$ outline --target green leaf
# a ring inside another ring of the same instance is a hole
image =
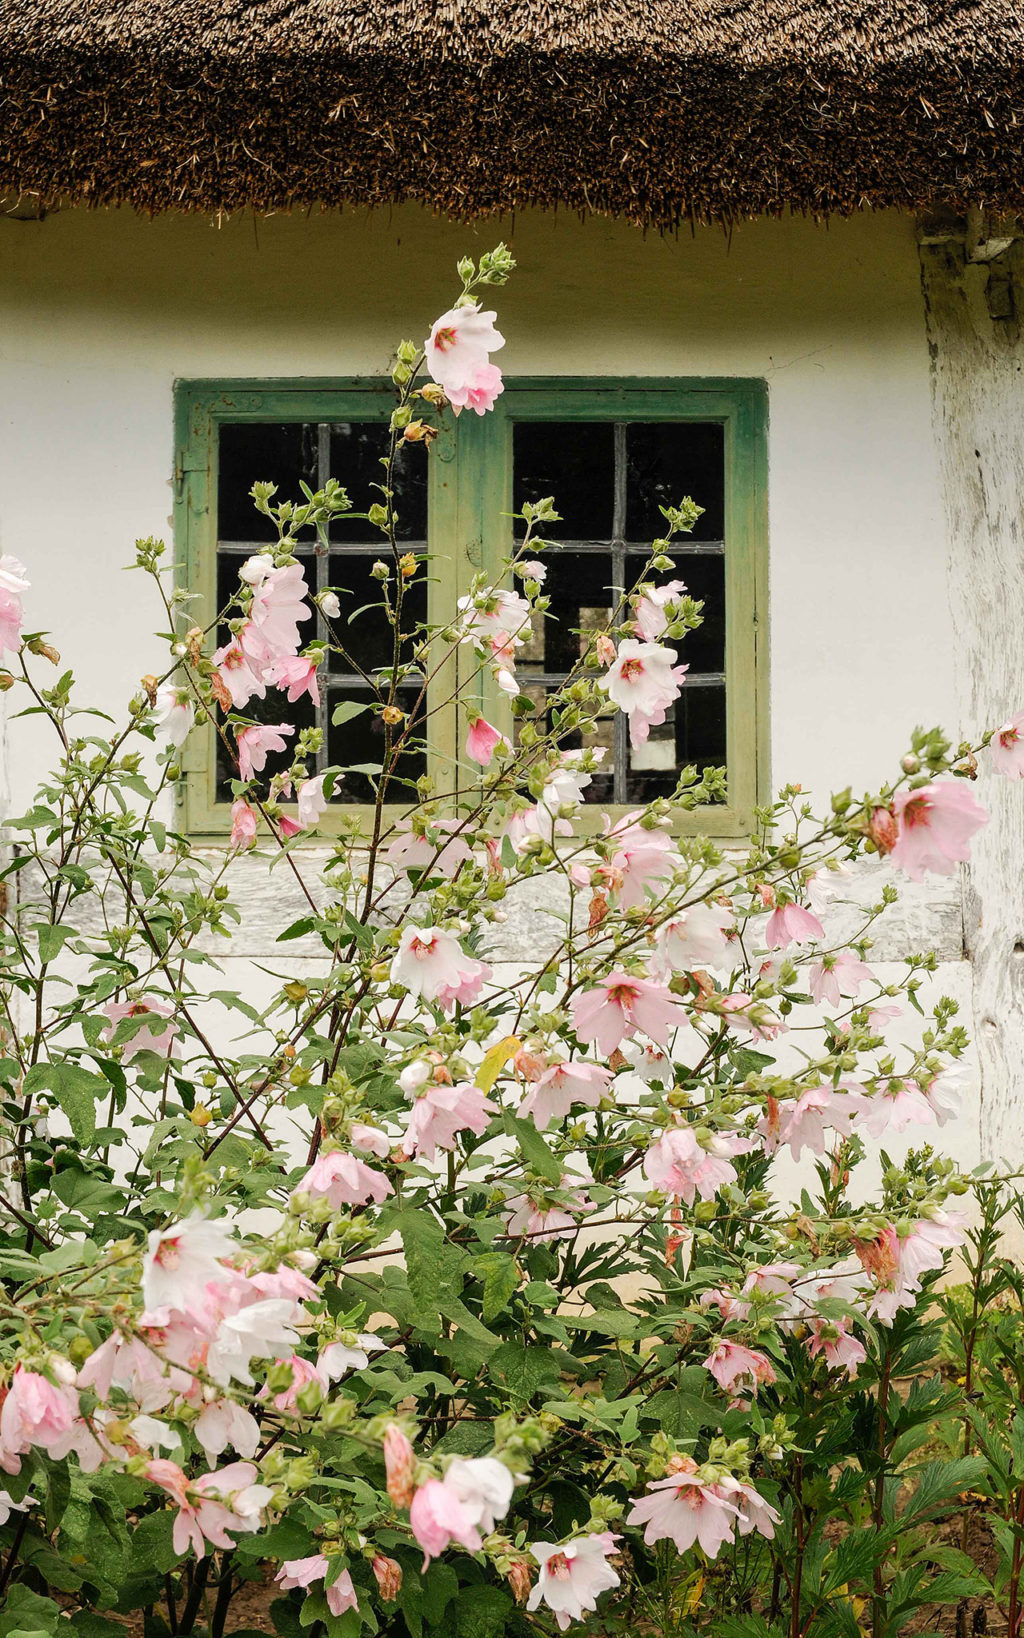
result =
[[[339,726],[349,721],[369,709],[370,702],[358,702],[350,700],[342,700],[334,709],[331,719],[332,725]]]
[[[77,930],[64,924],[37,924],[35,928],[38,940],[40,959],[44,964],[54,960],[68,939],[77,935]]]
[[[291,924],[277,936],[276,942],[283,942],[302,937],[313,931],[316,925],[314,918],[308,916],[299,919]]]
[[[560,1183],[564,1168],[552,1152],[544,1139],[530,1120],[521,1120],[506,1112],[504,1117],[506,1128],[516,1139],[524,1156],[534,1170],[556,1186]]]
[[[904,1521],[920,1518],[947,1503],[963,1491],[971,1488],[981,1481],[986,1469],[985,1460],[980,1457],[963,1457],[945,1463],[939,1462],[926,1465],[919,1471],[917,1488],[903,1510],[902,1517]]]
[[[0,1638],[11,1638],[15,1631],[53,1633],[56,1629],[61,1616],[59,1606],[52,1600],[34,1592],[22,1583],[17,1583],[9,1589],[3,1608],[0,1612]]]
[[[97,1097],[105,1097],[108,1091],[107,1079],[68,1061],[62,1062],[37,1064],[31,1068],[25,1078],[25,1091],[30,1094],[45,1089],[53,1092],[60,1107],[70,1121],[75,1138],[84,1145],[91,1143],[96,1131],[95,1104]]]
[[[529,1346],[510,1341],[504,1343],[494,1352],[489,1361],[490,1370],[504,1379],[510,1393],[526,1402],[544,1385],[559,1381],[560,1376],[559,1366],[547,1347]]]
[[[488,1323],[506,1309],[510,1299],[518,1288],[520,1277],[515,1261],[509,1254],[502,1252],[488,1252],[473,1260],[472,1270],[483,1283],[482,1319]]]
[[[461,1591],[454,1605],[454,1630],[458,1638],[500,1638],[505,1631],[507,1618],[513,1607],[513,1598],[501,1588],[490,1586],[469,1586]]]

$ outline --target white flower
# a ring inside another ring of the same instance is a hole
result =
[[[168,684],[157,690],[157,700],[154,709],[154,722],[157,732],[178,749],[182,746],[193,726],[195,717],[194,706],[190,700],[181,697],[179,691]]]
[[[469,1516],[472,1523],[485,1536],[493,1532],[497,1520],[504,1517],[510,1504],[515,1485],[514,1476],[503,1463],[492,1457],[469,1459],[456,1457],[446,1468],[443,1481],[446,1489],[455,1495]]]
[[[582,1620],[585,1611],[595,1611],[598,1594],[620,1585],[620,1578],[607,1562],[618,1538],[608,1531],[572,1540],[562,1546],[541,1542],[531,1543],[530,1552],[540,1566],[540,1574],[526,1607],[532,1612],[543,1601],[555,1615],[559,1628],[563,1631],[575,1620]]]
[[[434,324],[424,346],[426,364],[431,376],[453,402],[464,403],[466,393],[475,385],[478,373],[489,365],[489,354],[504,346],[504,339],[494,326],[496,311],[482,312],[477,304],[468,303],[446,311]]]
[[[210,1464],[230,1446],[242,1457],[251,1458],[259,1447],[260,1435],[259,1425],[254,1416],[234,1401],[226,1398],[206,1405],[195,1423],[195,1434]]]
[[[319,775],[303,782],[298,789],[297,798],[298,822],[304,830],[316,825],[327,804],[327,800],[323,793],[324,775]]]
[[[340,602],[335,592],[325,591],[318,595],[315,599],[326,618],[334,620],[339,618],[341,613]]]
[[[234,1379],[248,1386],[254,1385],[248,1364],[252,1358],[278,1358],[292,1353],[300,1341],[294,1327],[301,1313],[298,1305],[290,1298],[270,1298],[250,1305],[220,1321],[208,1355],[208,1371],[213,1380],[225,1387]]]
[[[0,558],[0,589],[16,594],[29,589],[30,583],[27,570],[20,560],[10,554],[2,554]]]
[[[143,1296],[146,1311],[166,1309],[185,1313],[202,1309],[206,1285],[212,1281],[224,1282],[234,1278],[234,1271],[219,1261],[237,1250],[232,1226],[224,1221],[210,1222],[202,1211],[194,1211],[186,1220],[149,1233],[147,1253],[143,1256]]]
[[[376,1337],[370,1334],[359,1334],[356,1339],[357,1347],[340,1342],[331,1343],[318,1355],[317,1370],[331,1382],[338,1380],[351,1369],[365,1369],[369,1362],[369,1355],[382,1349],[385,1345]]]
[[[255,587],[262,584],[274,568],[273,557],[268,553],[261,553],[250,556],[241,566],[238,571],[240,579],[251,586]]]
[[[679,694],[679,683],[674,673],[677,657],[676,651],[659,644],[643,642],[628,637],[619,644],[616,659],[600,683],[615,705],[628,714],[638,711],[649,718],[665,710]]]

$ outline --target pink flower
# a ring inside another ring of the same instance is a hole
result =
[[[272,662],[265,674],[266,680],[281,689],[287,689],[288,702],[293,703],[307,693],[315,707],[320,705],[320,695],[317,677],[317,661],[305,655],[285,655]]]
[[[845,1317],[832,1321],[828,1321],[817,1315],[810,1319],[810,1334],[807,1340],[807,1349],[812,1358],[822,1354],[830,1370],[845,1370],[850,1380],[855,1377],[860,1366],[867,1358],[866,1348],[849,1330],[849,1320]]]
[[[782,949],[793,943],[800,945],[823,940],[824,930],[820,921],[812,912],[794,903],[777,907],[769,918],[766,935],[768,949]]]
[[[269,754],[286,750],[285,739],[295,733],[293,726],[284,723],[275,725],[255,724],[237,731],[236,735],[239,769],[242,779],[248,780],[263,769]]]
[[[638,1029],[661,1045],[665,1045],[671,1033],[684,1019],[670,991],[663,985],[617,971],[598,981],[596,987],[576,996],[571,1003],[574,1030],[580,1041],[594,1043],[603,1055],[608,1056],[618,1047],[624,1035]]]
[[[510,1469],[494,1457],[470,1458],[455,1457],[448,1463],[442,1483],[456,1497],[485,1537],[493,1532],[497,1522],[507,1513],[515,1487],[515,1481]]]
[[[637,601],[635,609],[635,619],[641,638],[648,643],[656,642],[664,633],[669,623],[668,608],[686,594],[686,585],[676,578],[658,587],[648,587]]]
[[[337,1212],[345,1205],[351,1206],[367,1204],[371,1200],[378,1204],[393,1192],[393,1187],[384,1175],[353,1155],[336,1150],[326,1153],[321,1153],[297,1185],[295,1193],[307,1193],[315,1199],[325,1197],[333,1211]]]
[[[613,1077],[612,1069],[593,1063],[577,1061],[556,1063],[545,1070],[530,1087],[517,1112],[520,1118],[531,1117],[538,1130],[543,1131],[553,1118],[561,1119],[567,1116],[574,1102],[589,1108],[597,1108]]]
[[[734,1538],[740,1510],[722,1485],[700,1481],[695,1464],[688,1458],[677,1458],[681,1468],[684,1463],[690,1470],[677,1471],[648,1485],[648,1494],[634,1502],[627,1519],[628,1524],[645,1524],[644,1541],[650,1546],[663,1539],[671,1539],[680,1553],[698,1544],[709,1559],[714,1559],[723,1545]]]
[[[458,1131],[469,1130],[479,1137],[486,1130],[490,1121],[499,1111],[483,1092],[468,1082],[455,1085],[434,1085],[416,1099],[404,1140],[404,1151],[411,1156],[432,1160],[438,1149],[454,1150]]]
[[[258,831],[258,814],[244,799],[237,799],[232,806],[232,826],[229,841],[229,848],[243,850],[255,845]]]
[[[893,804],[899,827],[897,840],[892,850],[892,861],[914,880],[921,880],[926,871],[944,875],[951,874],[956,863],[968,860],[972,835],[988,821],[988,816],[964,781],[953,780],[945,782],[934,781],[922,787],[895,795]]]
[[[1024,778],[1024,710],[1015,714],[994,733],[989,746],[993,770],[1011,779]]]
[[[124,1062],[129,1062],[141,1050],[148,1050],[166,1056],[170,1055],[178,1029],[176,1023],[164,1021],[174,1018],[172,1008],[151,1000],[138,1000],[118,1003],[110,1001],[103,1009],[105,1015],[110,1021],[110,1027],[106,1034],[108,1041],[116,1032],[117,1026],[126,1019],[137,1020],[140,1026],[130,1041],[125,1044],[122,1056]]]
[[[310,609],[303,599],[308,595],[302,564],[295,563],[269,571],[254,589],[250,613],[250,625],[243,629],[242,640],[254,650],[259,643],[268,664],[296,651],[299,645],[298,624],[310,617]]]
[[[856,1126],[877,1140],[890,1130],[900,1134],[913,1124],[928,1125],[939,1124],[937,1114],[926,1092],[915,1084],[893,1077],[880,1086],[870,1095],[864,1094],[858,1100],[860,1118]]]
[[[35,1445],[47,1451],[65,1441],[78,1418],[78,1394],[73,1385],[74,1373],[69,1365],[70,1382],[56,1385],[39,1373],[17,1366],[0,1412],[0,1445],[6,1458],[19,1456]],[[5,1461],[3,1465],[10,1471],[18,1471]]]
[[[209,1221],[202,1211],[194,1211],[189,1217],[162,1230],[156,1229],[149,1234],[147,1251],[143,1258],[143,1299],[147,1312],[164,1309],[185,1314],[203,1312],[207,1284],[230,1281],[236,1272],[220,1261],[236,1252],[237,1245],[230,1225],[224,1221]]]
[[[734,928],[735,916],[731,909],[714,903],[692,905],[663,923],[657,936],[657,953],[661,969],[679,972],[705,967],[726,967],[730,961],[730,940],[728,934]]]
[[[508,750],[508,742],[505,736],[482,717],[477,717],[470,725],[466,742],[466,754],[481,766],[487,766],[492,761],[495,750],[500,746]]]
[[[403,1571],[401,1565],[394,1559],[382,1554],[376,1554],[371,1561],[371,1567],[383,1600],[388,1603],[397,1600],[403,1584]]]
[[[823,1001],[834,1007],[838,1007],[842,997],[853,998],[862,984],[874,981],[874,975],[869,967],[849,951],[842,951],[835,955],[825,954],[809,971],[809,990],[814,1002],[820,1005]]]
[[[139,1338],[125,1337],[115,1329],[108,1338],[87,1357],[78,1374],[78,1386],[92,1388],[100,1401],[107,1400],[114,1385],[128,1390],[133,1398],[147,1410],[158,1408],[171,1396],[171,1388],[165,1377],[162,1364],[152,1348]]]
[[[465,955],[455,934],[428,927],[407,926],[402,933],[397,953],[392,962],[390,972],[391,980],[427,1001],[437,1001],[444,1009],[458,1001],[474,1001],[481,986],[490,976],[490,967]]]
[[[250,1462],[236,1462],[217,1472],[207,1472],[191,1484],[177,1464],[159,1457],[146,1464],[144,1475],[171,1495],[179,1507],[171,1539],[176,1553],[183,1554],[191,1544],[198,1557],[204,1556],[207,1544],[230,1551],[236,1544],[226,1532],[253,1533],[261,1527],[262,1511],[273,1494],[269,1488],[256,1483],[258,1469]]]
[[[462,595],[457,602],[461,642],[471,642],[478,648],[507,663],[514,663],[514,649],[522,645],[524,638],[522,633],[530,627],[531,611],[529,601],[513,591],[493,588],[484,593]]]
[[[303,830],[315,827],[328,804],[323,792],[324,775],[319,775],[303,782],[298,788],[297,799],[298,824]]]
[[[431,1479],[415,1492],[410,1509],[410,1523],[414,1536],[424,1552],[423,1569],[454,1541],[471,1553],[479,1551],[482,1545],[481,1537],[474,1524],[471,1512],[442,1481]]]
[[[755,1397],[761,1384],[772,1384],[776,1379],[776,1373],[768,1357],[761,1352],[723,1339],[703,1363],[723,1390],[735,1399]]]
[[[527,560],[518,564],[516,571],[522,579],[535,581],[539,585],[543,585],[547,576],[547,569],[545,564],[538,560]]]
[[[965,1218],[959,1214],[936,1211],[930,1219],[919,1220],[908,1235],[901,1237],[894,1226],[889,1226],[872,1242],[857,1242],[855,1248],[864,1268],[874,1282],[876,1291],[867,1311],[868,1318],[877,1317],[883,1324],[890,1325],[898,1309],[912,1305],[915,1297],[920,1290],[923,1274],[943,1267],[946,1252],[963,1244]]]
[[[265,698],[266,689],[260,669],[251,664],[240,638],[236,636],[227,644],[214,651],[212,659],[218,670],[221,681],[229,693],[233,707],[237,710],[244,708],[252,697]]]
[[[4,650],[16,653],[21,649],[21,629],[23,622],[23,613],[20,592],[29,588],[28,572],[18,559],[9,554],[5,554],[0,557],[0,653]]]
[[[700,1145],[692,1128],[685,1126],[676,1126],[668,1129],[647,1151],[643,1164],[644,1173],[653,1186],[691,1205],[697,1196],[702,1200],[712,1200],[720,1188],[736,1181],[737,1173],[729,1160],[709,1153]]]
[[[626,909],[645,903],[648,887],[658,891],[671,881],[675,867],[682,861],[669,836],[661,829],[648,829],[634,822],[636,815],[630,814],[606,832],[612,850],[600,870],[611,895],[617,897],[620,907]]]
[[[442,388],[452,405],[458,408],[469,406],[481,413],[491,405],[502,388],[500,371],[490,363],[489,355],[504,346],[504,339],[494,326],[495,311],[482,312],[478,304],[467,303],[445,312],[434,324],[424,346],[426,366],[434,381]]]
[[[770,1098],[767,1111],[756,1128],[764,1136],[766,1153],[772,1154],[779,1146],[788,1145],[797,1160],[805,1147],[820,1155],[825,1154],[827,1130],[846,1131],[859,1108],[859,1100],[844,1090],[837,1091],[830,1087],[815,1087],[807,1090],[797,1099],[777,1103]]]
[[[391,1423],[385,1429],[383,1447],[386,1475],[386,1487],[389,1498],[396,1507],[403,1508],[409,1505],[414,1494],[413,1477],[415,1466],[415,1454],[413,1446],[397,1424]]]
[[[565,1631],[572,1621],[583,1619],[584,1612],[596,1610],[597,1597],[604,1591],[620,1585],[620,1578],[607,1562],[619,1537],[607,1531],[573,1539],[561,1546],[543,1542],[531,1542],[530,1552],[540,1566],[540,1574],[527,1602],[527,1609],[533,1611],[543,1601],[554,1614],[560,1630]]]
[[[365,1152],[374,1154],[380,1158],[387,1158],[390,1151],[390,1143],[386,1133],[375,1127],[353,1120],[350,1129],[349,1136],[352,1146]]]
[[[667,711],[678,696],[687,667],[676,663],[676,651],[653,643],[643,643],[628,637],[619,644],[616,659],[600,683],[611,699],[629,718],[631,744],[636,748],[648,740],[650,727],[664,724]]]
[[[465,823],[457,818],[432,818],[425,824],[424,833],[414,832],[408,819],[398,821],[396,838],[390,845],[385,856],[396,868],[407,871],[429,869],[430,875],[454,876],[462,864],[473,859],[473,851],[463,834],[452,835],[451,840],[445,843],[444,838]]]
[[[561,1177],[558,1185],[565,1198],[564,1206],[542,1198],[538,1201],[529,1193],[509,1197],[505,1202],[507,1231],[510,1236],[526,1238],[535,1244],[570,1237],[579,1227],[576,1217],[593,1209],[593,1205],[583,1188],[577,1186],[578,1178],[566,1171]],[[575,1168],[585,1183],[593,1181],[588,1163],[579,1157],[575,1162]]]
[[[274,1579],[285,1590],[299,1588],[307,1590],[313,1585],[325,1579],[330,1567],[329,1561],[324,1554],[314,1554],[302,1559],[284,1562]],[[339,1616],[349,1609],[358,1609],[358,1603],[350,1572],[344,1569],[325,1590],[327,1605],[332,1616]]]
[[[208,1462],[215,1460],[230,1446],[242,1457],[250,1458],[256,1454],[260,1440],[260,1427],[254,1416],[234,1400],[226,1398],[206,1403],[195,1423],[194,1432]]]

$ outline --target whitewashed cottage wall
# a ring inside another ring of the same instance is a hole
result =
[[[891,212],[823,225],[792,218],[663,239],[607,222],[525,214],[506,224],[463,227],[406,208],[392,212],[234,220],[221,226],[188,218],[139,219],[126,212],[61,211],[41,222],[0,222],[0,549],[17,552],[34,570],[34,603],[80,677],[84,695],[111,712],[159,654],[146,634],[156,623],[141,577],[119,573],[137,535],[170,533],[173,380],[188,376],[323,376],[382,371],[397,336],[419,335],[450,295],[449,265],[504,235],[521,263],[512,287],[499,295],[509,373],[753,376],[769,383],[771,742],[774,780],[795,780],[821,794],[849,782],[864,789],[886,775],[916,722],[960,724],[956,672],[964,654],[963,624],[948,582],[950,470],[965,430],[932,433],[932,382],[941,401],[943,370],[929,355],[915,224]],[[971,1003],[959,884],[938,883],[911,894],[878,956],[893,961],[912,948],[935,947],[942,961],[936,985]],[[42,763],[22,724],[9,723],[1,780],[15,805],[26,800]],[[246,926],[226,960],[230,975],[245,983],[250,960],[275,954],[255,887]],[[494,955],[515,962],[537,921],[529,907],[513,912]],[[982,1137],[976,1096],[950,1142],[965,1157],[977,1153]],[[1024,696],[1004,658],[990,689],[996,711]],[[986,1144],[1020,1142],[1012,1116],[985,1127]],[[974,725],[980,698],[963,702],[965,724]],[[1013,1084],[1012,1043],[999,1074]]]

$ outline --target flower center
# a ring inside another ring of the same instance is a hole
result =
[[[561,1581],[567,1581],[572,1577],[568,1561],[564,1554],[559,1553],[552,1556],[548,1561],[547,1567],[550,1575]]]
[[[434,344],[437,349],[443,352],[448,351],[456,345],[456,332],[454,326],[448,326],[437,330],[434,336]]]
[[[621,662],[620,674],[622,681],[632,682],[644,674],[644,663],[640,658],[630,657]]]

